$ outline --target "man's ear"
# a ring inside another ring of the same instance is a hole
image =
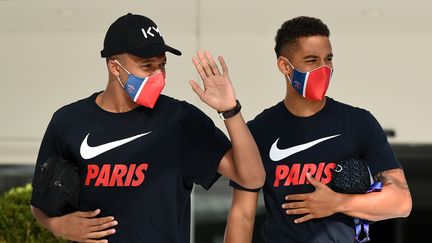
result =
[[[277,59],[277,65],[280,72],[286,76],[290,76],[292,71],[292,70],[291,66],[287,63],[287,59],[285,57],[281,56],[280,55]]]
[[[119,68],[120,70],[119,64],[115,61],[116,59],[111,58],[107,60],[107,67],[110,73],[115,76],[118,77],[120,74],[120,72]]]

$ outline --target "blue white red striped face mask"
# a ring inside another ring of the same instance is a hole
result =
[[[138,104],[149,108],[153,108],[163,89],[165,85],[165,78],[163,72],[158,72],[150,76],[146,77],[139,77],[132,74],[127,70],[116,60],[115,61],[128,74],[128,78],[124,86],[118,75],[117,78],[120,84],[129,96],[134,102]]]
[[[303,97],[310,100],[314,101],[318,101],[323,100],[328,88],[331,78],[333,71],[333,69],[325,65],[319,67],[308,72],[302,72],[297,69],[285,58],[293,70],[293,74],[291,78],[287,76],[293,88]]]

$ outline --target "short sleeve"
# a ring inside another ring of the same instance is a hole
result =
[[[243,187],[235,182],[231,180],[229,182],[229,186],[231,186],[233,188],[244,191],[253,192],[258,192],[262,189],[260,188],[250,189]]]
[[[231,147],[231,143],[223,132],[219,129],[218,129],[210,118],[197,108],[185,102],[182,107],[182,112],[181,149],[181,160],[182,174],[186,185],[192,185],[192,182],[199,185],[208,190],[220,176],[217,172],[217,169],[221,160],[225,154]]]
[[[368,128],[364,134],[364,149],[362,153],[362,158],[366,160],[369,164],[370,171],[374,175],[380,172],[392,169],[402,168],[401,164],[397,159],[393,152],[385,134],[382,127],[371,113],[367,111],[366,119],[366,123]]]

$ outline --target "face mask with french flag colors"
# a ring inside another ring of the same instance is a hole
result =
[[[124,85],[123,85],[118,76],[117,78],[120,84],[124,89],[129,96],[134,102],[138,104],[149,108],[153,108],[163,89],[165,85],[165,78],[163,72],[157,72],[157,73],[147,77],[139,77],[132,74],[128,71],[116,60],[115,60],[125,71],[128,75],[128,79]]]
[[[333,71],[334,70],[326,65],[321,66],[308,72],[302,72],[297,69],[286,59],[288,63],[293,69],[293,74],[291,78],[287,76],[290,81],[293,88],[303,97],[310,100],[314,101],[318,101],[323,100],[329,85]]]

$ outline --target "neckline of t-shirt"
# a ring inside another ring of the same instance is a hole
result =
[[[100,91],[95,93],[90,97],[90,101],[93,105],[95,109],[99,112],[103,114],[108,115],[112,117],[121,117],[128,116],[135,113],[139,111],[144,108],[141,106],[139,106],[135,108],[125,112],[111,112],[106,110],[101,107],[96,103],[96,100],[97,96],[103,91]]]
[[[311,120],[319,118],[322,114],[326,113],[327,110],[329,110],[333,103],[333,99],[329,97],[326,96],[326,101],[324,107],[316,113],[310,116],[304,117],[298,116],[290,112],[286,106],[285,105],[283,99],[280,103],[280,106],[282,110],[283,110],[292,118],[302,120]]]

